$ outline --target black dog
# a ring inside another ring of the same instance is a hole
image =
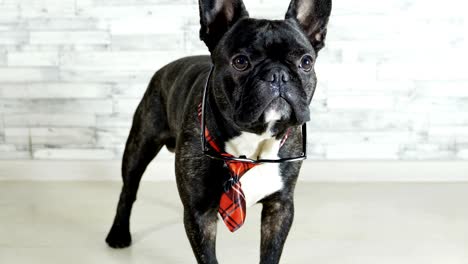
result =
[[[201,128],[199,110],[206,81],[208,89],[206,108],[206,126],[211,138],[216,142],[220,153],[227,153],[236,157],[243,156],[254,159],[275,159],[296,156],[301,149],[302,136],[300,126],[309,120],[309,107],[316,85],[314,66],[318,51],[323,47],[328,19],[331,11],[331,0],[292,0],[284,20],[259,20],[249,18],[242,0],[199,0],[201,28],[200,36],[211,52],[211,56],[188,57],[172,62],[155,73],[143,98],[136,111],[124,154],[122,168],[123,186],[114,222],[106,240],[110,247],[122,248],[130,245],[129,219],[141,177],[146,167],[164,145],[176,154],[176,170],[178,190],[184,207],[184,222],[186,231],[198,263],[216,263],[215,247],[217,215],[226,182],[232,176],[226,162],[203,155],[203,147],[200,138]],[[258,202],[263,204],[261,231],[261,263],[278,263],[293,220],[294,209],[293,192],[302,162],[265,163],[248,170],[240,180],[247,207]]]

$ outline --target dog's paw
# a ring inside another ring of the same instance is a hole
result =
[[[113,226],[110,231],[105,240],[108,245],[113,248],[125,248],[130,246],[131,244],[131,235],[128,228],[126,228],[119,226]]]

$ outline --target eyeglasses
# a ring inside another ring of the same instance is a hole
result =
[[[214,66],[212,66],[204,87],[202,104],[201,109],[201,141],[203,148],[203,153],[210,158],[227,161],[233,161],[251,163],[255,164],[264,163],[277,163],[292,162],[304,160],[308,157],[306,152],[307,146],[307,132],[305,122],[302,126],[302,152],[299,156],[293,157],[284,158],[276,159],[250,159],[245,156],[235,157],[231,155],[224,155],[212,149],[207,143],[205,132],[206,128],[205,117],[205,113],[206,103],[208,95],[208,91],[209,81],[211,77],[214,70]]]

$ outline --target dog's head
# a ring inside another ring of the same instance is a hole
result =
[[[242,0],[199,0],[201,24],[200,37],[206,44],[211,53],[214,69],[211,89],[224,117],[243,131],[262,133],[269,128],[274,135],[287,127],[303,124],[310,119],[309,107],[316,85],[314,66],[318,51],[323,47],[327,29],[326,28],[331,9],[331,0],[292,0],[284,20],[261,20],[249,18]]]

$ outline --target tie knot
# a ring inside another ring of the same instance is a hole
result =
[[[229,178],[224,184],[224,191],[227,192],[235,185],[239,182],[239,177],[235,176],[233,176]]]

